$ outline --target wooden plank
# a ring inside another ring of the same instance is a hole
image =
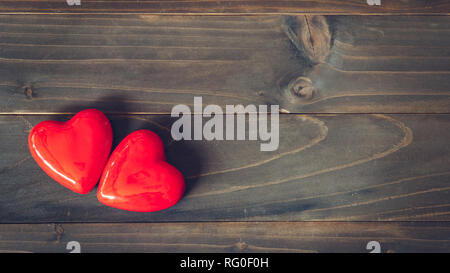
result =
[[[234,0],[222,1],[200,0],[157,1],[151,0],[135,1],[131,0],[111,1],[85,0],[71,0],[65,1],[49,0],[10,0],[8,1],[0,1],[0,12],[5,13],[19,12],[24,13],[140,13],[163,14],[375,14],[379,15],[388,14],[448,14],[450,10],[450,4],[446,1],[409,0],[399,1],[379,1],[381,5],[368,5],[375,1],[370,0],[350,0],[342,1],[322,0],[318,1],[306,0],[261,0],[257,1],[245,0]],[[68,5],[77,2],[81,5]]]
[[[165,142],[168,160],[182,172],[187,181],[187,193],[177,205],[165,211],[150,213],[133,213],[104,206],[97,201],[95,190],[87,195],[78,195],[52,181],[30,157],[27,145],[27,135],[32,126],[46,119],[67,120],[68,116],[0,116],[0,188],[0,223],[75,222],[141,222],[164,221],[352,221],[448,221],[450,213],[449,197],[450,159],[450,115],[295,115],[280,115],[280,125],[279,150],[272,152],[260,152],[261,141],[171,141],[170,129],[174,119],[164,115],[110,116],[114,131],[116,144],[128,134],[137,129],[150,129],[158,133]]]
[[[381,246],[380,253],[411,252],[448,252],[450,248],[450,227],[448,222],[396,222],[392,223],[358,222],[345,223],[339,222],[249,222],[206,222],[202,223],[194,223],[98,224],[22,224],[0,225],[0,252],[59,252],[66,253],[71,251],[66,249],[68,242],[74,241],[79,242],[81,253],[98,252],[189,252],[249,253],[254,252],[263,253],[267,252],[310,253],[320,252],[333,253],[366,253],[371,251],[366,249],[368,242],[373,241],[379,242]]]
[[[0,114],[51,113],[74,113],[86,106],[95,107],[109,113],[169,113],[175,104],[193,104],[193,96],[202,96],[205,104],[275,104],[292,113],[450,113],[450,41],[449,37],[450,17],[432,16],[328,16],[228,16],[66,15],[1,15],[0,20]],[[297,89],[305,77],[311,81],[308,95]],[[127,108],[118,107],[109,101],[120,100],[126,102]]]

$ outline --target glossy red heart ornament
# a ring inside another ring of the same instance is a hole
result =
[[[101,111],[94,109],[87,109],[76,114],[73,118],[66,122],[52,121],[45,121],[38,124],[31,130],[28,140],[29,148],[33,157],[41,168],[52,178],[64,186],[78,193],[83,194],[88,193],[98,183],[111,150],[113,135],[111,126],[109,121]]]
[[[182,174],[174,167],[166,162],[163,144],[159,136],[148,130],[139,130],[132,133],[125,138],[123,140],[112,153],[106,165],[101,179],[99,184],[97,196],[99,201],[106,205],[124,210],[144,212],[148,212],[162,210],[170,207],[177,203],[183,195],[185,188],[185,183]]]

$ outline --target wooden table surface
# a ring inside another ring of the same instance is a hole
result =
[[[0,252],[68,252],[66,246],[69,241],[79,241],[82,252],[370,252],[365,248],[369,241],[379,241],[382,252],[450,252],[450,22],[448,1],[383,1],[381,6],[369,6],[363,1],[325,1],[107,1],[81,0],[81,6],[69,6],[63,1],[0,1]],[[123,211],[101,205],[96,198],[96,190],[86,195],[78,195],[52,181],[35,163],[28,150],[27,138],[31,128],[42,120],[68,120],[75,112],[92,107],[104,111],[112,122],[115,144],[136,129],[152,129],[164,139],[168,161],[184,174],[187,185],[186,194],[176,206],[160,212],[142,213]],[[173,141],[169,130],[176,119],[170,116],[172,106],[179,104],[193,105],[194,96],[202,96],[204,105],[280,105],[280,148],[272,152],[260,152],[260,141]]]

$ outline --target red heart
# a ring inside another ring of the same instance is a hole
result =
[[[73,118],[66,122],[50,121],[45,121],[36,125],[30,132],[28,142],[31,153],[33,157],[41,168],[52,178],[64,186],[78,193],[83,194],[88,193],[97,183],[101,175],[111,150],[112,142],[112,129],[110,123],[104,114],[98,110],[94,109],[87,109],[76,114]]]
[[[106,165],[101,179],[99,184],[97,196],[99,201],[104,204],[116,208],[133,211],[148,212],[162,210],[170,207],[177,203],[184,193],[185,187],[184,179],[181,173],[174,167],[166,162],[163,144],[159,136],[148,130],[138,130],[127,136],[117,147],[111,155],[109,160]]]

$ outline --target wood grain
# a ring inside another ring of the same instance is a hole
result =
[[[11,0],[7,1],[0,1],[0,12],[5,13],[83,13],[140,13],[163,14],[374,14],[378,15],[389,14],[449,14],[450,6],[448,2],[444,0],[429,1],[425,0],[413,0],[393,1],[381,0],[381,6],[369,6],[366,0],[348,0],[342,1],[322,0],[318,1],[306,0],[261,0],[257,1],[243,0],[214,1],[210,0],[188,0],[168,1],[146,0],[137,1],[129,0],[114,1],[80,0],[81,6],[69,6],[66,1],[50,0]]]
[[[22,224],[0,225],[0,252],[58,252],[67,253],[66,246],[69,241],[79,241],[82,253],[97,252],[167,252],[184,253],[188,252],[216,253],[268,253],[272,252],[281,253],[314,253],[318,252],[337,253],[366,253],[370,251],[366,249],[367,242],[376,240],[381,244],[381,253],[412,252],[448,252],[450,245],[450,227],[448,222],[407,222],[395,223],[353,222],[349,223],[335,222],[205,222],[201,223],[151,223],[141,224],[135,223],[119,224]]]
[[[350,16],[308,17],[272,16],[222,16],[52,15],[2,15],[0,19],[0,114],[59,113],[75,113],[89,106],[111,113],[169,113],[174,105],[181,103],[191,105],[195,96],[202,96],[205,104],[277,104],[290,113],[450,113],[450,41],[449,37],[450,17],[432,16],[400,16],[390,17]],[[290,87],[300,85],[295,80],[300,77],[308,78],[312,85],[308,94],[304,95],[292,91]],[[130,108],[124,109],[110,103],[111,98],[126,101]]]
[[[383,252],[449,252],[450,136],[450,16],[318,16],[326,14],[431,15],[450,13],[448,1],[382,1],[382,7],[370,7],[363,1],[95,1],[83,0],[80,7],[69,7],[62,1],[0,1],[0,70],[0,252],[66,252],[67,241],[80,241],[83,252],[366,252],[366,243],[375,239],[381,243]],[[68,120],[71,114],[91,106],[107,112],[114,129],[115,144],[136,129],[152,129],[164,139],[169,162],[177,167],[186,178],[187,191],[181,202],[168,210],[152,213],[127,212],[104,206],[97,201],[95,191],[83,196],[71,192],[50,179],[31,158],[27,145],[27,136],[34,124],[47,119]],[[280,148],[274,152],[260,152],[260,141],[171,141],[170,128],[175,119],[167,115],[177,103],[192,105],[194,96],[202,96],[204,104],[279,104],[284,114],[280,115]],[[147,14],[181,14],[185,16],[160,16]]]
[[[174,119],[164,115],[110,116],[114,130],[116,143],[132,131],[146,128],[157,132],[165,141],[168,161],[180,169],[186,179],[187,191],[184,197],[176,206],[164,211],[152,213],[138,213],[123,211],[101,205],[97,200],[95,190],[87,195],[78,195],[52,181],[30,157],[27,145],[27,135],[32,126],[46,119],[67,120],[68,116],[0,116],[0,188],[0,223],[75,222],[138,222],[167,221],[372,221],[450,221],[449,188],[450,168],[450,115],[288,115],[280,115],[280,146],[276,152],[260,152],[260,141],[170,141],[170,129]]]

